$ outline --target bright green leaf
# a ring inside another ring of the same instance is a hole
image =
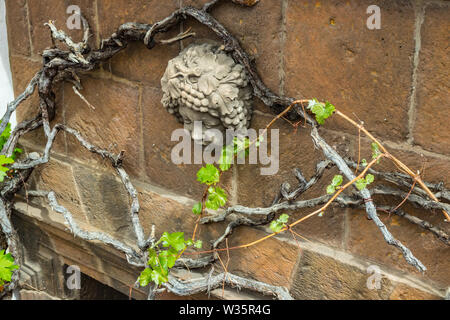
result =
[[[168,274],[163,273],[163,271],[156,269],[151,272],[152,281],[155,282],[158,286],[162,283],[164,283],[168,281]]]
[[[362,190],[365,189],[367,184],[364,178],[362,178],[358,179],[355,183],[355,184],[358,190]]]
[[[12,274],[14,270],[19,268],[20,267],[14,264],[14,259],[10,253],[5,254],[5,250],[1,250],[0,253],[0,281],[5,282],[10,282],[11,280]]]
[[[0,165],[9,164],[15,163],[14,162],[13,158],[7,157],[4,155],[0,155]]]
[[[331,185],[328,185],[326,189],[328,195],[329,194],[334,194],[336,189],[335,186],[334,186],[330,184]]]
[[[203,203],[199,202],[193,206],[192,211],[195,215],[200,215],[202,212],[202,204]]]
[[[221,207],[225,205],[227,201],[227,195],[225,191],[221,188],[220,187],[214,188],[211,187],[208,191],[209,191],[208,197],[206,202],[205,204],[207,208],[213,210],[217,210]]]
[[[171,248],[169,250],[165,250],[159,253],[159,260],[163,269],[165,269],[172,268],[175,264],[176,261],[178,257],[178,253],[175,249]]]
[[[211,164],[207,164],[206,166],[201,168],[197,173],[197,180],[202,183],[209,185],[215,184],[220,181],[219,180],[219,171],[215,166]]]
[[[279,232],[283,227],[283,224],[278,221],[274,220],[275,221],[272,221],[270,225],[270,229],[275,233]]]
[[[343,176],[341,175],[335,175],[332,181],[332,185],[336,187],[341,185],[343,181]]]
[[[148,268],[145,268],[141,273],[138,279],[140,286],[144,287],[148,285],[152,279],[152,269]]]
[[[287,214],[282,214],[278,219],[279,222],[283,223],[287,223],[289,218],[289,215]]]
[[[185,248],[184,232],[176,232],[172,233],[164,232],[162,236],[161,235],[161,239],[163,242],[163,246],[165,247],[172,246],[175,250],[180,251],[184,250]]]
[[[314,99],[309,101],[308,109],[310,109],[313,114],[315,114],[316,121],[320,124],[323,124],[325,120],[331,116],[335,110],[335,108],[332,104],[328,102],[324,103],[320,103],[317,99]]]
[[[367,174],[365,179],[367,184],[369,184],[373,182],[374,182],[374,176],[371,174]]]

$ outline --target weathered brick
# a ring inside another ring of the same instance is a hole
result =
[[[417,271],[406,263],[400,251],[386,243],[381,233],[374,223],[367,219],[364,210],[347,209],[347,248],[352,252],[377,262],[392,266],[400,270],[407,270],[421,276]],[[410,223],[405,220],[394,215],[389,219],[387,213],[379,212],[380,217],[390,231],[422,261],[428,269],[424,278],[447,283],[446,276],[444,270],[448,268],[447,263],[445,245],[430,232]],[[423,156],[410,148],[401,149],[401,144],[396,148],[388,147],[389,152],[408,166],[415,172],[420,169],[424,181],[436,183],[443,181],[446,187],[449,183],[449,179],[441,172],[448,172],[450,168],[449,162],[445,158],[439,157]],[[331,146],[335,147],[341,154],[356,160],[358,156],[358,137],[343,134],[341,139],[334,140],[335,133],[324,130],[320,130],[321,135]],[[406,212],[425,220],[447,232],[450,231],[448,223],[444,222],[443,215],[439,210],[427,211],[414,207],[406,203],[401,208]],[[376,196],[374,200],[376,205],[382,205],[397,206],[403,199],[395,197],[383,196]],[[381,163],[374,167],[374,170],[392,172],[399,170],[389,159],[382,159]],[[370,139],[361,138],[361,158],[371,159]],[[376,177],[374,184],[391,185]],[[409,192],[408,188],[402,191]]]
[[[450,155],[450,130],[448,130],[448,111],[450,96],[450,74],[449,69],[450,61],[448,45],[449,40],[450,24],[448,17],[450,10],[450,6],[448,4],[430,4],[426,7],[424,20],[421,31],[421,40],[420,59],[418,67],[417,90],[417,101],[416,120],[413,133],[414,142],[420,145],[425,149],[436,152]]]
[[[441,300],[442,298],[433,294],[414,288],[412,288],[404,284],[398,284],[394,289],[389,298],[391,300]]]
[[[108,172],[103,172],[99,170],[92,170],[84,166],[78,165],[74,165],[74,176],[81,199],[82,206],[84,207],[89,224],[124,241],[127,240],[132,243],[136,241],[129,212],[129,198],[125,188],[119,178]]]
[[[44,292],[40,291],[24,290],[20,290],[20,296],[21,300],[59,300],[61,299],[51,296]]]
[[[16,56],[11,56],[10,61],[15,97],[19,95],[24,91],[35,74],[41,67],[41,63],[36,62],[28,58]],[[36,87],[34,93],[26,100],[20,104],[16,110],[16,119],[18,123],[25,120],[33,119],[39,112],[39,99],[38,90]],[[30,147],[42,149],[45,145],[47,140],[45,137],[42,126],[35,130],[25,134],[20,141],[27,141]],[[56,111],[55,118],[51,121],[51,125],[63,122],[62,105],[62,87],[58,84],[53,91],[56,95]],[[64,133],[60,133],[55,140],[52,151],[62,153],[65,149]]]
[[[178,43],[170,45],[157,45],[149,51],[143,43],[130,43],[128,47],[113,58],[110,63],[111,71],[114,74],[135,81],[143,81],[154,87],[160,87],[160,80],[164,73],[168,61],[176,56],[179,51],[179,47]],[[164,18],[178,8],[178,1],[172,0],[163,2],[154,0],[153,1],[145,0],[134,1],[132,5],[127,1],[123,0],[117,1],[106,1],[102,0],[98,2],[99,14],[100,32],[101,38],[108,38],[122,23],[129,22],[154,23]],[[174,30],[161,36],[163,38],[169,38],[174,36],[179,33],[176,27]]]
[[[377,5],[381,8],[381,30],[369,30],[366,25],[367,15],[366,10],[373,1],[335,1],[290,1],[287,10],[287,38],[284,50],[286,81],[286,93],[291,96],[329,100],[340,110],[351,116],[354,112],[375,133],[390,140],[400,140],[406,138],[408,121],[409,97],[411,85],[412,64],[411,60],[414,48],[414,11],[410,1],[378,1]],[[337,117],[333,117],[326,123],[327,127],[343,130],[354,133],[358,131]]]
[[[367,219],[366,213],[362,210],[349,210],[348,251],[367,258],[376,263],[387,265],[404,272],[408,272],[413,274],[418,278],[433,280],[440,284],[442,289],[450,284],[447,271],[450,266],[450,253],[447,246],[437,238],[434,234],[395,215],[387,216],[389,215],[379,211],[379,216],[390,232],[401,242],[410,249],[415,256],[423,263],[428,270],[423,275],[406,262],[401,252],[396,248],[387,244],[384,239],[380,231],[373,222]],[[409,213],[427,221],[436,226],[444,229],[447,233],[450,231],[443,221],[442,213],[438,212],[424,212],[421,210],[414,210],[409,204],[405,204],[401,207],[405,212]],[[379,197],[375,197],[375,203],[382,204],[383,202]],[[395,204],[400,203],[401,199],[392,200],[391,198],[390,202]]]
[[[280,72],[279,74],[281,40],[280,36],[282,17],[282,5],[281,1],[261,1],[253,7],[245,7],[237,5],[229,1],[222,1],[215,5],[211,11],[212,16],[237,38],[242,46],[251,57],[255,59],[255,63],[258,71],[262,79],[270,89],[278,93],[280,82]],[[191,27],[193,31],[197,34],[195,38],[188,39],[183,41],[185,46],[195,39],[204,39],[204,38],[221,42],[219,38],[210,30],[193,19],[188,19],[185,25],[185,29]],[[183,6],[191,5],[200,9],[206,1],[203,0],[183,0]]]
[[[138,193],[141,209],[139,214],[140,220],[146,234],[150,235],[152,225],[155,225],[156,236],[160,236],[164,232],[185,232],[185,238],[191,237],[198,217],[192,213],[192,208],[196,201],[177,196],[163,195],[144,189],[138,188]],[[223,224],[217,223],[218,224],[198,225],[197,239],[203,240],[205,251],[209,248],[208,241],[218,238],[221,234],[223,228]],[[178,202],[175,198],[179,198]]]
[[[143,108],[143,120],[145,163],[147,176],[150,183],[157,185],[200,200],[205,188],[197,180],[196,172],[203,166],[199,164],[185,164],[175,165],[172,161],[171,156],[172,148],[181,142],[175,141],[171,141],[172,132],[177,129],[182,129],[183,125],[177,122],[176,118],[168,113],[162,106],[161,101],[162,94],[161,90],[149,87],[144,87],[143,92],[142,104]],[[221,178],[221,186],[228,190],[230,186],[231,172],[226,172]],[[192,139],[191,160],[194,161],[193,144]]]
[[[298,268],[294,277],[291,292],[295,299],[328,300],[338,300],[349,299],[353,300],[370,299],[386,299],[388,298],[393,286],[390,280],[383,276],[381,282],[381,288],[378,290],[370,290],[367,286],[368,274],[356,267],[341,262],[337,260],[318,253],[305,250],[300,260]]]
[[[450,171],[450,164],[447,157],[438,155],[431,154],[405,144],[396,144],[384,143],[384,145],[390,153],[401,161],[406,165],[414,172],[420,171],[422,179],[427,182],[436,183],[442,182],[446,188],[450,188],[450,178],[442,173]],[[358,137],[350,135],[342,134],[342,141],[334,141],[333,138],[336,134],[327,130],[320,130],[322,137],[331,145],[337,147],[340,154],[357,161],[358,157]],[[361,147],[360,158],[369,161],[372,159],[371,140],[366,138],[362,134],[361,141]],[[388,159],[382,159],[379,164],[375,165],[374,169],[379,171],[394,172],[400,170]],[[382,144],[384,140],[379,140]]]
[[[11,70],[13,81],[14,93],[15,97],[19,96],[26,88],[33,77],[41,68],[42,64],[24,57],[14,56],[10,56],[10,62]],[[16,110],[16,116],[17,122],[31,119],[38,114],[39,110],[39,98],[37,90],[35,90],[32,96],[22,103]]]
[[[6,12],[7,26],[9,31],[8,34],[8,43],[9,49],[11,53],[24,55],[29,57],[30,53],[30,44],[28,24],[27,17],[27,7],[26,0],[6,0]]]
[[[272,238],[270,238],[259,244],[243,249],[229,250],[229,259],[226,251],[220,253],[222,261],[227,267],[228,272],[241,276],[247,277],[274,285],[290,287],[291,283],[291,278],[295,269],[300,249],[294,245]],[[238,227],[233,233],[228,242],[230,247],[246,244],[264,237],[267,233],[248,227]],[[221,264],[217,263],[217,269],[221,270]]]
[[[55,192],[59,203],[70,211],[78,222],[86,222],[86,216],[83,210],[77,189],[73,173],[72,166],[66,163],[53,159],[51,161],[41,166],[34,170],[33,175],[36,182],[36,188],[39,190],[51,190]],[[42,203],[46,203],[45,199]]]
[[[71,85],[66,85],[64,89],[64,97],[65,119],[68,126],[80,131],[83,137],[93,144],[117,153],[123,150],[125,151],[124,166],[128,173],[134,176],[139,176],[141,171],[140,164],[140,152],[142,148],[140,130],[140,113],[138,104],[139,98],[139,89],[128,84],[106,79],[83,78],[82,83],[84,88],[80,93],[95,107],[95,111],[83,102],[74,92]],[[68,154],[95,165],[98,158],[82,147],[74,137],[67,135]]]
[[[31,36],[33,48],[33,54],[37,54],[42,53],[44,49],[52,46],[52,42],[49,29],[45,24],[50,20],[54,21],[58,30],[62,30],[71,37],[73,41],[78,42],[82,40],[84,31],[82,29],[68,29],[67,24],[67,20],[74,13],[66,13],[67,10],[70,5],[78,5],[83,15],[88,21],[90,26],[90,30],[92,35],[89,40],[89,44],[94,47],[96,43],[96,37],[95,10],[94,6],[95,2],[87,0],[52,0],[48,1],[28,0],[29,14],[29,19],[31,31]]]

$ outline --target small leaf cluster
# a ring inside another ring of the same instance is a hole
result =
[[[227,195],[225,191],[221,188],[215,185],[220,181],[220,172],[215,166],[211,164],[207,164],[206,166],[201,168],[197,173],[197,180],[203,184],[209,185],[207,198],[205,204],[206,208],[213,210],[217,210],[221,207],[225,205],[227,201]],[[194,206],[192,210],[194,214],[200,215],[202,212],[202,203],[199,202]]]
[[[382,154],[379,148],[379,145],[375,142],[374,141],[371,145],[372,155],[372,159],[376,159],[378,156]],[[377,163],[377,165],[380,161],[378,158]]]
[[[277,220],[273,220],[270,225],[270,229],[275,233],[279,232],[282,229],[286,227],[286,223],[288,222],[289,216],[288,214],[281,214],[279,218]]]
[[[362,190],[366,188],[367,186],[373,182],[374,182],[374,176],[371,174],[367,174],[365,178],[361,178],[356,181],[355,184],[358,190]]]
[[[158,242],[152,247],[148,249],[148,261],[147,263],[148,267],[143,270],[138,279],[140,285],[143,287],[147,286],[150,282],[154,282],[157,286],[168,281],[169,270],[174,266],[176,261],[188,246],[193,246],[196,248],[202,248],[202,241],[198,240],[194,242],[192,239],[184,239],[184,232],[176,232],[172,233],[164,232]]]
[[[242,138],[234,137],[233,144],[227,145],[222,148],[221,155],[219,159],[219,170],[213,164],[208,164],[200,169],[197,173],[197,179],[200,183],[208,185],[208,194],[205,203],[205,207],[212,210],[216,210],[225,205],[228,199],[226,192],[221,188],[215,185],[220,181],[220,171],[224,172],[229,170],[234,160],[234,155],[247,155],[250,142],[247,137]],[[201,215],[203,210],[203,206],[201,202],[197,202],[192,209],[192,212],[197,215]],[[258,139],[257,144],[259,145],[261,139]]]
[[[11,157],[7,157],[3,155],[0,155],[0,182],[3,182],[5,177],[7,176],[7,172],[11,170],[8,167],[8,165],[13,164],[18,155],[19,154],[23,152],[23,150],[19,148],[15,148]],[[2,150],[5,144],[8,140],[11,134],[11,125],[9,122],[2,133],[1,132],[0,139],[0,150]]]
[[[372,155],[372,159],[376,159],[378,156],[382,154],[382,153],[380,150],[379,145],[375,142],[374,141],[371,145]],[[364,157],[361,161],[361,165],[362,167],[366,167],[368,164],[367,160]],[[378,159],[377,162],[378,165],[380,163],[380,159]]]
[[[331,116],[335,110],[335,106],[328,102],[328,101],[324,103],[319,102],[317,99],[313,99],[311,100],[310,100],[307,108],[312,112],[315,116],[316,121],[321,125],[324,124],[325,120]]]
[[[362,167],[366,167],[368,164],[367,160],[364,158],[361,160],[361,165]]]
[[[14,259],[10,253],[5,254],[5,250],[1,250],[0,253],[0,286],[3,286],[6,282],[10,282],[12,277],[13,272],[14,270],[19,268],[19,266],[14,264],[15,263]]]
[[[342,183],[343,182],[343,178],[342,175],[335,175],[333,179],[331,184],[327,186],[326,190],[329,195],[334,194],[337,189],[339,189],[339,187]]]

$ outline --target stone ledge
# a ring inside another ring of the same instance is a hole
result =
[[[361,281],[365,282],[369,276],[367,269],[372,263],[349,254],[317,243],[301,242],[303,253],[299,259],[297,268],[294,272],[291,288],[292,294],[300,299],[313,299],[318,298],[339,299],[445,299],[445,291],[438,289],[430,283],[426,283],[407,274],[399,274],[379,265],[383,287],[381,293],[371,292],[361,285]],[[139,275],[139,270],[129,265],[123,255],[116,250],[100,243],[88,242],[74,238],[72,234],[68,233],[61,216],[44,208],[40,208],[21,202],[17,202],[15,208],[15,220],[25,220],[37,227],[50,239],[46,245],[46,256],[54,254],[53,264],[60,262],[61,271],[64,264],[70,265],[77,264],[82,272],[100,282],[110,286],[128,296],[130,287]],[[241,292],[233,288],[225,288],[224,293],[221,288],[211,291],[211,297],[227,299],[259,299],[263,297],[251,293]],[[146,299],[146,291],[141,289],[133,289],[132,297],[138,299]],[[278,236],[279,240],[292,243],[290,239]],[[202,274],[190,272],[189,277],[195,277]],[[330,285],[330,278],[334,284],[337,280],[341,286]],[[178,298],[170,295],[169,299]],[[268,231],[263,228],[257,228],[261,230]],[[174,272],[188,272],[182,270]],[[41,239],[35,241],[42,243]],[[80,227],[88,227],[81,224]],[[32,248],[36,248],[36,242]],[[207,298],[206,295],[199,298]],[[306,296],[298,293],[303,292]],[[30,244],[25,243],[25,247]]]

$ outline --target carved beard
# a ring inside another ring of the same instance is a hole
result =
[[[184,107],[191,109],[197,113],[205,113],[219,120],[221,125],[206,123],[205,128],[216,127],[223,131],[227,128],[238,129],[248,128],[252,112],[251,104],[252,94],[244,68],[240,64],[236,64],[233,59],[221,51],[218,46],[207,44],[191,45],[181,52],[179,56],[170,61],[161,82],[163,91],[162,103],[169,113],[173,114],[183,123],[197,121],[204,117],[197,115],[188,118],[188,113],[180,114],[179,109]]]

